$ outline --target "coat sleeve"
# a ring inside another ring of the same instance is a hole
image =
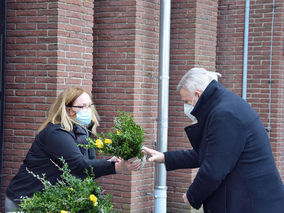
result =
[[[190,203],[194,208],[198,209],[218,188],[222,182],[226,177],[233,169],[237,162],[244,148],[245,144],[245,132],[244,128],[239,120],[231,113],[227,112],[222,112],[224,113],[219,113],[210,119],[211,120],[208,126],[208,130],[205,130],[207,144],[204,157],[199,170],[193,182],[190,186],[187,192],[187,197]]]
[[[87,169],[90,173],[92,167],[96,178],[104,175],[115,174],[115,166],[113,162],[110,162],[104,159],[90,159],[82,154],[78,146],[75,142],[73,137],[64,130],[57,129],[49,133],[48,137],[41,139],[42,143],[42,147],[45,152],[52,158],[57,160],[58,163],[58,158],[63,157],[72,173],[72,174],[83,177]]]
[[[190,150],[182,150],[176,151],[164,152],[166,170],[169,171],[177,169],[194,168],[200,167],[199,166],[199,159],[198,154],[192,149],[188,149]]]

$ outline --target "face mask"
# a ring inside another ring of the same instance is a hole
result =
[[[192,111],[194,107],[193,105],[187,104],[185,102],[184,107],[184,114],[191,120],[193,121],[191,122],[196,122],[197,121],[196,117],[191,114]]]
[[[84,126],[86,126],[90,124],[92,116],[92,112],[90,108],[86,109],[88,110],[81,110],[76,113],[76,120],[81,124]]]

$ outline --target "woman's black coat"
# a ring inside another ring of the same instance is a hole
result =
[[[15,177],[11,181],[7,189],[7,197],[19,204],[21,195],[30,197],[33,193],[42,189],[43,185],[40,181],[27,171],[27,169],[35,174],[41,176],[44,172],[46,175],[46,179],[53,184],[60,178],[61,173],[52,161],[59,165],[63,164],[58,158],[63,157],[70,169],[72,174],[77,177],[82,178],[86,177],[86,170],[92,171],[93,169],[96,178],[104,175],[115,174],[115,167],[114,163],[103,159],[95,159],[94,150],[87,150],[78,147],[78,144],[83,143],[88,135],[87,130],[78,125],[74,125],[73,131],[68,132],[60,127],[62,126],[49,123],[46,128],[41,131],[36,137],[29,151],[28,152],[24,161]]]

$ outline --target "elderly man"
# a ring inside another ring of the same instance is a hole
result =
[[[163,153],[144,147],[144,152],[149,156],[148,161],[159,163],[165,163],[167,171],[178,169],[193,168],[199,168],[198,173],[186,192],[183,196],[184,201],[198,210],[203,203],[204,213],[280,213],[284,212],[284,187],[274,161],[269,139],[264,127],[258,115],[248,103],[237,95],[224,88],[221,84],[217,82],[219,73],[209,71],[199,68],[193,68],[186,73],[181,80],[177,88],[180,92],[181,98],[184,103],[184,113],[192,120],[192,124],[184,129],[189,139],[193,149],[176,151],[171,151]]]

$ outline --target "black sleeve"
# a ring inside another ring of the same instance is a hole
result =
[[[50,132],[47,138],[41,139],[42,143],[42,147],[52,158],[57,159],[63,157],[67,163],[73,175],[81,176],[85,174],[86,168],[90,173],[92,166],[96,178],[102,176],[111,174],[115,174],[115,166],[113,162],[110,162],[104,159],[89,159],[81,153],[79,148],[74,139],[69,133],[65,131],[60,129],[55,130]]]
[[[190,150],[182,150],[176,151],[164,152],[165,158],[165,162],[166,170],[169,171],[177,169],[194,168],[200,167],[199,166],[199,161],[198,154],[192,149],[188,149]]]

